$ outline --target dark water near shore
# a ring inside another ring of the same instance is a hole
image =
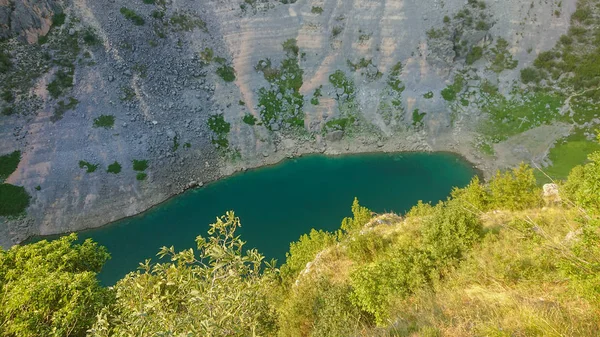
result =
[[[240,232],[247,248],[255,247],[269,259],[276,258],[282,264],[290,243],[312,228],[334,230],[338,228],[343,218],[351,215],[351,205],[354,197],[358,197],[361,204],[376,212],[391,211],[401,213],[406,211],[419,200],[436,202],[447,197],[453,186],[465,186],[476,173],[469,163],[456,156],[445,153],[407,153],[401,154],[373,154],[336,157],[310,156],[286,161],[278,165],[242,173],[185,193],[140,215],[120,221],[98,229],[79,232],[80,239],[90,238],[107,247],[112,256],[99,276],[103,284],[110,285],[137,268],[138,264],[148,258],[156,259],[155,255],[161,246],[174,246],[177,251],[196,246],[193,241],[197,235],[205,235],[209,224],[229,210],[234,210],[243,223]]]

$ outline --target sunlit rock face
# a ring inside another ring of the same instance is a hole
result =
[[[54,13],[59,7],[56,0],[0,0],[0,38],[4,39],[16,36],[21,40],[30,43],[37,42],[39,35],[46,35],[51,25],[51,19]]]

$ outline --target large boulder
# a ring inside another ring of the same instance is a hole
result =
[[[59,7],[56,0],[0,0],[0,37],[1,39],[17,36],[22,40],[31,43],[37,42],[38,38],[48,33],[51,26],[54,13],[58,11]]]
[[[551,204],[558,203],[562,200],[561,199],[559,192],[559,188],[557,184],[552,183],[550,184],[545,184],[543,187],[543,197],[547,204]]]

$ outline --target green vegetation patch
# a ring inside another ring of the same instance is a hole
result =
[[[74,68],[70,68],[69,70],[65,71],[63,69],[59,69],[56,73],[54,79],[47,85],[47,89],[51,96],[56,99],[62,95],[68,90],[73,87],[73,80]]]
[[[499,38],[496,43],[495,47],[490,49],[491,64],[488,68],[495,72],[499,73],[506,69],[513,69],[517,67],[518,61],[513,59],[512,55],[508,50],[508,43],[504,38]]]
[[[235,70],[232,66],[226,65],[222,65],[221,67],[217,68],[216,73],[226,82],[232,82],[236,80]]]
[[[209,117],[208,121],[208,125],[212,132],[213,132],[212,143],[216,145],[220,148],[228,148],[229,144],[227,137],[230,131],[231,126],[229,122],[225,121],[223,114],[216,114],[218,115],[213,115]]]
[[[30,200],[30,196],[23,187],[2,183],[0,186],[0,216],[17,216],[24,213],[26,209],[29,205]]]
[[[453,84],[448,86],[444,89],[441,91],[441,95],[444,99],[445,100],[451,102],[456,100],[458,94],[463,90],[465,82],[464,77],[461,75],[456,75],[454,79],[454,83]]]
[[[125,7],[121,7],[120,9],[120,13],[127,19],[133,22],[134,25],[136,25],[140,26],[145,24],[145,23],[144,19],[140,16],[133,10],[129,9]]]
[[[430,91],[426,93],[422,96],[426,99],[430,99],[434,97],[434,93],[431,91]]]
[[[94,127],[97,128],[101,127],[106,129],[113,128],[115,121],[115,116],[113,115],[102,115],[94,119]]]
[[[479,46],[474,46],[469,52],[466,57],[466,63],[467,65],[471,65],[483,57],[483,48]]]
[[[594,140],[588,140],[585,136],[583,130],[579,131],[563,139],[558,141],[550,151],[549,158],[552,163],[551,166],[543,168],[545,175],[538,171],[535,172],[539,182],[543,183],[550,182],[546,175],[556,180],[563,180],[567,178],[571,170],[574,166],[585,164],[588,160],[588,156],[593,153],[600,150],[600,144]]]
[[[344,131],[350,127],[351,126],[352,126],[356,119],[354,116],[347,116],[349,117],[344,117],[332,119],[326,122],[325,125],[325,129],[328,130],[340,130]]]
[[[14,151],[12,153],[0,156],[0,182],[1,182],[8,178],[17,168],[21,158],[21,151]]]
[[[387,83],[388,85],[398,96],[402,94],[402,93],[405,89],[405,85],[403,83],[400,78],[403,68],[402,63],[398,61],[391,69]]]
[[[355,93],[355,86],[353,81],[341,70],[337,70],[329,76],[329,82],[337,89],[342,89],[336,93],[338,101],[342,95],[348,95],[348,99],[353,100]]]
[[[69,99],[67,103],[63,101],[59,101],[56,108],[55,108],[53,116],[49,119],[53,122],[55,122],[63,118],[64,113],[75,108],[79,102],[78,100],[72,97],[69,97]]]
[[[311,12],[315,14],[322,14],[324,10],[323,9],[322,7],[314,6],[311,8]]]
[[[80,161],[79,162],[79,166],[80,168],[84,168],[86,169],[86,173],[92,173],[96,171],[99,166],[99,164],[93,164],[82,160]]]
[[[141,172],[136,174],[136,180],[140,181],[144,181],[147,177],[147,174],[142,172]]]
[[[531,92],[516,96],[510,100],[500,95],[494,95],[483,108],[484,112],[488,113],[489,119],[481,126],[480,131],[484,134],[489,136],[494,143],[502,141],[513,135],[518,134],[538,126],[551,123],[561,118],[559,112],[564,102],[564,97],[555,93],[547,92]]]
[[[313,105],[317,105],[321,102],[319,102],[319,97],[322,97],[322,85],[321,85],[317,88],[316,88],[311,99],[311,104]]]
[[[122,168],[121,164],[116,161],[115,162],[109,165],[107,171],[109,173],[118,174],[121,172]]]
[[[172,16],[169,21],[174,28],[175,31],[186,31],[190,32],[197,28],[206,31],[207,29],[206,23],[201,19],[190,14],[186,13],[177,13]]]
[[[288,56],[295,57],[299,56],[299,48],[297,44],[297,40],[292,38],[285,41],[282,46],[283,46],[283,50],[287,53],[288,53]]]
[[[422,122],[426,114],[425,112],[420,112],[419,109],[415,109],[413,112],[412,118],[413,120],[412,125],[416,127],[421,126],[422,126],[423,122]]]
[[[3,52],[5,51],[0,51],[0,73],[6,73],[12,66],[12,62],[8,53]]]
[[[292,49],[288,48],[288,57],[282,61],[279,68],[274,67],[269,59],[259,61],[255,67],[257,71],[262,72],[264,77],[271,85],[269,88],[260,88],[258,94],[259,97],[258,102],[262,123],[271,131],[276,131],[280,129],[291,129],[304,127],[304,114],[303,110],[304,102],[304,97],[299,90],[303,83],[303,71],[300,67],[297,55]]]
[[[255,125],[258,120],[255,116],[249,113],[243,116],[243,122],[247,124],[252,126]]]
[[[132,161],[133,165],[133,169],[136,171],[145,171],[148,167],[148,160],[134,160]]]

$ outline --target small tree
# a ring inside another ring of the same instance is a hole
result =
[[[265,264],[267,273],[276,272],[272,265],[263,263],[263,256],[254,249],[242,253],[244,242],[234,233],[241,223],[232,211],[219,218],[210,226],[208,239],[200,236],[196,239],[198,251],[192,249],[176,252],[173,247],[162,247],[158,254],[161,258],[169,257],[172,262],[152,264],[148,260],[140,265],[140,271],[128,275],[115,286],[117,297],[117,303],[103,312],[95,325],[90,331],[90,336],[182,336],[191,334],[195,336],[262,336],[271,335],[273,324],[272,312],[266,300],[267,283],[273,278],[262,277]]]

